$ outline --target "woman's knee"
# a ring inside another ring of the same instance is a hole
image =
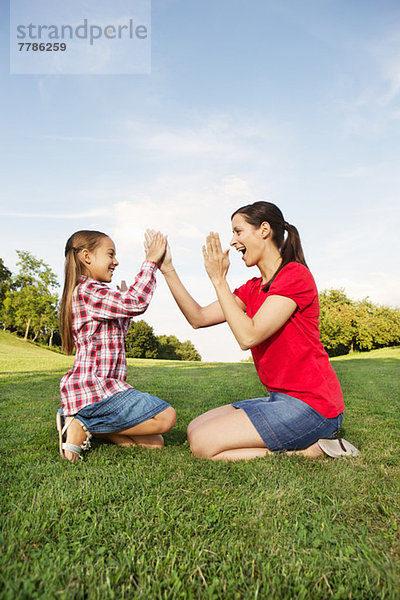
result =
[[[187,436],[191,451],[194,456],[198,458],[212,458],[214,454],[210,444],[202,433],[198,428],[190,432],[188,430]]]

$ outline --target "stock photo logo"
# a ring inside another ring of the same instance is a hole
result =
[[[107,0],[86,0],[83,8],[81,0],[10,0],[10,74],[149,74],[151,70],[151,13],[150,0],[115,0],[111,3]]]

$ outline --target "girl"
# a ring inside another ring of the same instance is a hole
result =
[[[62,379],[60,384],[62,409],[57,412],[57,424],[61,456],[72,462],[81,458],[81,452],[89,447],[92,434],[120,445],[136,445],[151,448],[163,448],[163,439],[161,434],[170,430],[176,422],[175,410],[166,402],[150,394],[139,392],[126,382],[126,364],[124,339],[134,315],[141,314],[147,309],[156,285],[156,271],[166,250],[166,238],[158,231],[146,245],[146,258],[134,282],[130,287],[113,291],[105,284],[110,282],[118,262],[114,242],[105,233],[84,230],[74,233],[66,243],[65,281],[60,310],[60,326],[64,351],[71,355],[75,345],[76,353],[73,367]]]
[[[242,259],[247,267],[257,266],[261,274],[232,292],[226,280],[226,275],[229,267],[228,250],[223,253],[218,234],[210,233],[203,251],[206,270],[214,286],[218,300],[203,308],[190,296],[176,273],[168,250],[161,268],[175,300],[188,321],[195,328],[206,327],[226,321],[242,350],[251,349],[256,369],[260,379],[270,393],[268,397],[241,401],[214,409],[194,419],[188,426],[188,438],[193,455],[214,460],[246,460],[284,450],[311,457],[327,454],[333,456],[358,454],[357,450],[345,440],[333,440],[341,425],[344,407],[340,385],[319,338],[319,306],[316,285],[305,261],[297,229],[285,221],[279,207],[267,202],[258,202],[238,209],[232,216],[233,237],[230,245],[242,254]]]

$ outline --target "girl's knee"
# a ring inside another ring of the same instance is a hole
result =
[[[164,433],[169,431],[175,425],[176,419],[176,413],[175,409],[171,406],[170,406],[156,416],[157,423],[160,430],[160,433]]]

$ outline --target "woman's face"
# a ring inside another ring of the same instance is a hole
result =
[[[230,245],[243,254],[242,259],[248,267],[256,265],[261,259],[265,250],[265,246],[262,233],[262,225],[260,228],[256,228],[252,225],[248,223],[242,214],[235,214],[232,221],[233,236]]]

